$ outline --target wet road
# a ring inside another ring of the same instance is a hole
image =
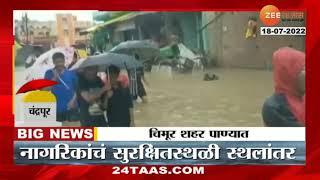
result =
[[[261,108],[265,98],[272,94],[273,90],[272,83],[272,73],[268,71],[258,70],[230,69],[214,69],[209,71],[215,73],[219,76],[219,80],[213,81],[203,81],[203,72],[195,72],[192,74],[169,74],[163,71],[158,72],[146,73],[146,78],[151,86],[146,87],[149,102],[147,104],[135,103],[135,126],[204,126],[202,127],[213,126],[225,127],[232,126],[238,127],[249,126],[262,126],[261,112]],[[24,68],[16,68],[15,80],[16,88],[23,84]],[[22,118],[21,105],[15,105],[16,119]],[[16,104],[21,97],[15,97]]]

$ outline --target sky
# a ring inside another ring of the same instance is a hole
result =
[[[14,20],[21,20],[21,18],[25,13],[26,12],[28,13],[28,17],[30,20],[47,21],[52,20],[52,21],[56,20],[56,14],[61,13],[70,13],[76,16],[77,16],[77,20],[92,21],[93,21],[92,13],[95,11],[71,10],[15,10],[13,13]]]

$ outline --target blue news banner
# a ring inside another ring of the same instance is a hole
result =
[[[191,141],[152,141],[148,142],[144,141],[110,141],[106,142],[102,141],[31,141],[15,141],[14,146],[14,158],[16,164],[102,164],[125,165],[139,164],[148,165],[222,165],[249,164],[267,164],[290,165],[301,165],[305,164],[305,158],[306,154],[305,147],[305,141],[205,141],[199,142]],[[88,153],[89,149],[92,152]]]

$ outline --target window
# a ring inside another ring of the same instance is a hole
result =
[[[69,35],[68,30],[64,30],[64,35],[67,36]]]
[[[50,33],[48,32],[46,32],[46,37],[49,37]]]
[[[30,31],[30,35],[33,35],[35,33],[32,31]]]
[[[63,23],[67,23],[67,18],[65,17],[62,18]]]

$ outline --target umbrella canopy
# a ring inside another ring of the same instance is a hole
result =
[[[47,87],[52,86],[58,84],[58,82],[50,80],[42,79],[36,79],[38,80],[34,80],[30,81],[22,86],[17,92],[16,94],[23,93],[35,90],[37,90]]]
[[[45,73],[48,69],[52,69],[54,66],[53,62],[52,57],[54,53],[59,52],[63,53],[65,55],[66,67],[72,62],[74,53],[74,48],[72,47],[58,47],[60,48],[55,48],[48,51],[39,56],[36,60],[32,66],[26,69],[26,81],[29,81],[35,79],[40,79],[44,77]]]
[[[88,58],[80,60],[71,68],[71,70],[80,69],[92,66],[97,66],[99,67],[99,71],[105,71],[106,68],[112,65],[116,66],[121,69],[131,69],[138,68],[143,66],[142,63],[136,60],[132,57],[127,55],[122,54],[108,53],[98,55],[94,56],[89,56]]]
[[[152,43],[152,42],[147,40],[141,41],[134,40],[132,41],[126,41],[121,43],[110,50],[110,52],[124,54],[130,55],[132,56],[136,54],[138,55],[140,60],[148,60],[153,59],[158,56],[159,56],[160,52],[159,49],[156,44]]]

